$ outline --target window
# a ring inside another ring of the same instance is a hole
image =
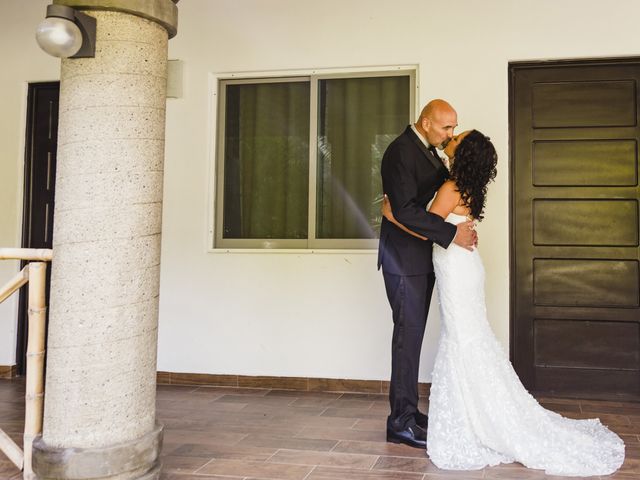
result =
[[[413,119],[415,76],[412,70],[365,73],[259,79],[221,80],[219,91],[215,246],[219,248],[376,248],[379,230],[381,196],[380,162],[386,147]]]

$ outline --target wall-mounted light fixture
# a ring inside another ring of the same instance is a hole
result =
[[[48,5],[46,17],[38,26],[36,32],[36,39],[40,47],[49,54],[56,57],[73,58],[95,57],[96,19],[70,7],[62,5]]]

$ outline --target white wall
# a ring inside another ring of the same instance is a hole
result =
[[[2,73],[0,77],[0,247],[21,247],[23,177],[27,82],[50,81],[59,79],[60,61],[41,53],[35,41],[35,27],[44,17],[48,1],[40,0],[2,0],[3,26],[0,36],[0,57],[2,61]],[[15,361],[17,314],[17,293],[0,305],[0,365],[13,365]],[[3,285],[19,271],[19,261],[0,261],[0,285]]]
[[[419,64],[419,105],[436,96],[448,99],[459,111],[460,130],[476,127],[492,137],[500,157],[498,180],[491,187],[485,220],[479,228],[481,250],[487,272],[487,306],[493,328],[506,348],[509,336],[508,167],[508,61],[640,55],[636,32],[640,3],[635,0],[619,0],[613,8],[597,0],[506,0],[441,2],[419,0],[328,0],[321,2],[302,0],[185,0],[179,3],[180,20],[178,36],[170,41],[169,57],[184,60],[184,98],[168,100],[158,370],[227,374],[383,379],[389,377],[391,320],[380,273],[375,270],[376,253],[206,253],[211,142],[208,75],[216,73]],[[22,121],[24,83],[29,80],[51,79],[57,72],[57,64],[38,51],[30,33],[44,11],[45,1],[2,0],[10,7],[7,22],[20,40],[10,43],[25,46],[15,53],[2,41],[3,59],[10,64],[2,78],[1,155],[0,197],[10,208],[0,212],[0,244],[15,243],[19,238]],[[430,317],[422,362],[421,380],[429,380],[439,327],[437,314]],[[0,310],[0,365],[13,357],[12,311]],[[0,267],[0,283],[14,270]]]

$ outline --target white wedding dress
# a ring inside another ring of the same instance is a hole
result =
[[[477,249],[471,252],[453,244],[447,250],[434,245],[433,258],[438,288],[442,327],[433,375],[429,404],[429,424],[427,432],[427,452],[432,462],[441,469],[471,470],[504,463],[519,462],[527,467],[544,470],[550,475],[578,476],[607,475],[617,470],[624,461],[624,444],[618,436],[601,424],[598,419],[578,420],[565,418],[542,407],[524,388],[492,331],[487,319],[484,294],[484,269]],[[446,220],[455,224],[465,221],[466,217],[451,213]]]

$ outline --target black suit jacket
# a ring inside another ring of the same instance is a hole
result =
[[[421,240],[405,232],[383,218],[381,227],[378,258],[378,268],[382,267],[384,272],[399,275],[419,275],[433,272],[432,255],[432,241],[446,249],[454,238],[457,227],[446,222],[439,216],[426,211],[426,206],[449,175],[447,170],[439,158],[435,158],[409,125],[403,133],[388,146],[382,159],[381,170],[383,190],[388,196],[396,219],[411,230],[429,238],[428,241]]]

